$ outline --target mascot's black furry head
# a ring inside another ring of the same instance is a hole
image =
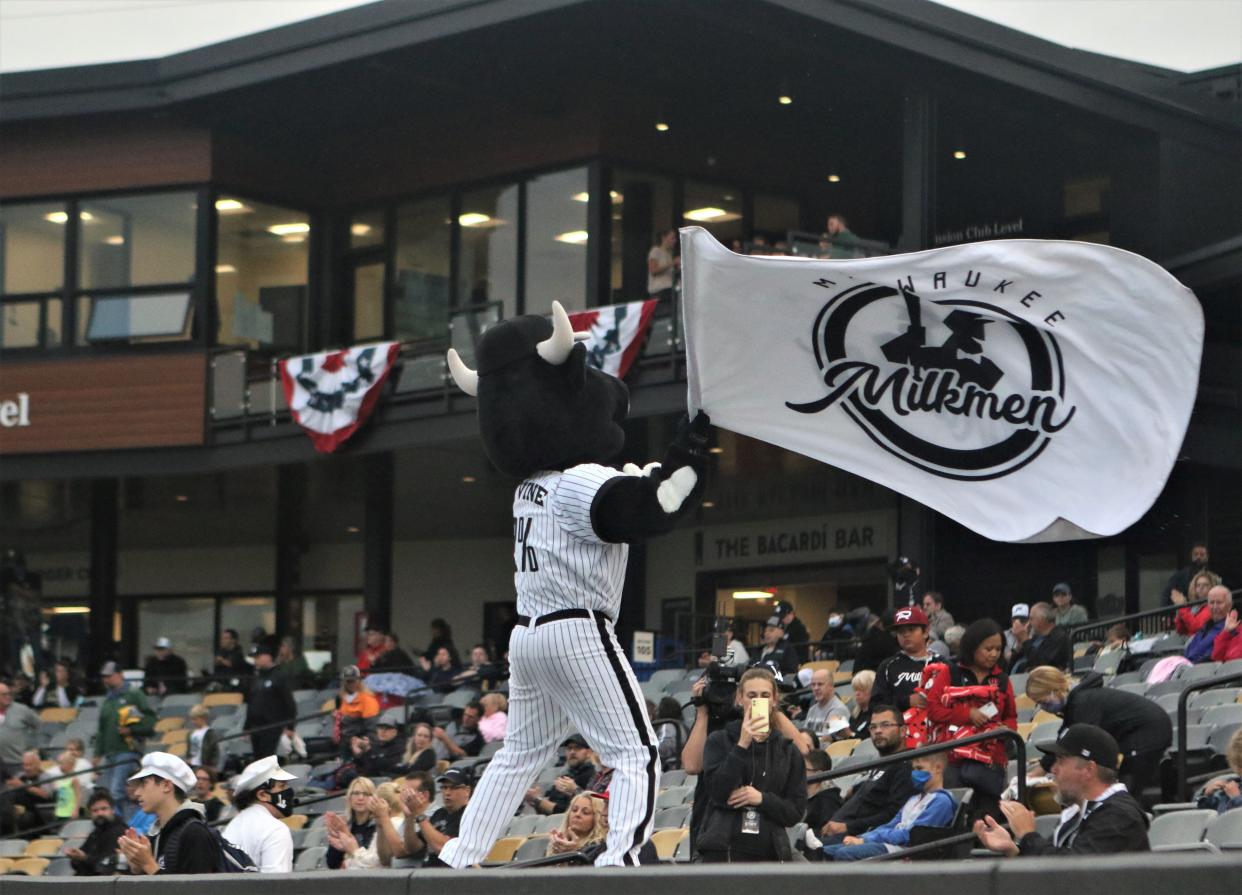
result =
[[[522,316],[502,321],[483,333],[476,348],[478,371],[470,370],[452,348],[448,353],[448,363],[456,384],[466,393],[477,397],[480,430],[487,456],[500,471],[521,478],[543,469],[563,469],[585,462],[607,463],[621,453],[625,438],[621,424],[629,410],[629,391],[620,380],[586,365],[586,347],[575,342],[587,336],[575,333],[561,304],[553,302],[552,322],[540,316]]]

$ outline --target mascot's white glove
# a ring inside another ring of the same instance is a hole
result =
[[[622,472],[626,475],[633,476],[650,477],[654,471],[661,467],[660,461],[653,461],[640,468],[635,463],[626,463],[622,468]]]
[[[692,492],[698,481],[698,476],[694,469],[687,466],[676,470],[657,487],[657,499],[662,509],[667,513],[671,514],[676,512],[680,509],[683,502]]]

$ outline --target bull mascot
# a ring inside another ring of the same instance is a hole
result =
[[[609,834],[596,865],[633,865],[652,828],[660,769],[657,744],[641,692],[613,628],[619,610],[630,544],[672,529],[678,518],[697,505],[703,488],[709,422],[701,413],[692,424],[684,419],[663,463],[617,469],[604,465],[621,453],[625,438],[622,424],[629,410],[628,388],[619,380],[588,366],[583,334],[575,334],[562,306],[554,301],[552,319],[525,315],[498,323],[482,334],[476,349],[478,371],[469,369],[453,349],[448,352],[449,367],[457,386],[477,399],[480,432],[487,456],[499,470],[520,480],[514,499],[514,559],[518,623],[510,638],[509,718],[504,745],[489,764],[462,818],[459,836],[444,845],[438,860],[458,869],[480,863],[501,835],[566,736],[579,730],[606,766],[614,769],[609,796]]]

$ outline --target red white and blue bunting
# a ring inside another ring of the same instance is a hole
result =
[[[643,338],[649,327],[657,304],[657,300],[644,300],[622,304],[606,306],[569,314],[570,322],[576,332],[590,331],[591,339],[583,343],[588,353],[587,364],[622,379],[628,373],[642,346]]]
[[[399,353],[399,344],[394,341],[356,346],[350,349],[290,358],[280,362],[279,367],[286,400],[294,419],[306,432],[318,452],[333,452],[365,423],[372,412]]]

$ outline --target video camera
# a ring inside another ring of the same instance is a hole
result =
[[[888,564],[888,571],[893,581],[895,604],[899,606],[914,604],[914,588],[921,576],[921,570],[912,560],[904,556],[899,556]]]

